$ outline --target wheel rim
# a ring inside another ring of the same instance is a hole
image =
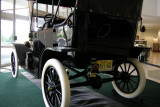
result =
[[[12,53],[11,58],[12,71],[13,75],[15,75],[15,74],[16,70],[15,72],[16,68],[15,69],[16,66],[15,57],[14,53]]]
[[[140,76],[139,78],[139,73],[134,65],[135,64],[130,63],[132,62],[126,61],[128,62],[125,62],[116,67],[117,72],[118,70],[118,75],[120,78],[120,80],[115,80],[115,83],[119,89],[120,90],[124,93],[125,93],[129,94],[135,92],[138,87],[140,81],[139,80]]]
[[[46,98],[48,102],[51,107],[60,107],[61,105],[62,97],[62,93],[60,80],[58,75],[57,72],[54,67],[51,66],[47,68],[44,78],[44,89],[46,97]]]

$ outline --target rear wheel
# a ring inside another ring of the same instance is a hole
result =
[[[113,86],[117,93],[122,96],[126,98],[134,98],[141,94],[141,93],[144,89],[146,82],[145,72],[144,71],[141,65],[137,59],[129,58],[128,60],[123,63],[119,65],[118,64],[115,68],[116,73],[117,71],[116,75],[117,73],[119,78],[120,76],[120,80],[114,80],[112,83]]]
[[[47,61],[44,66],[42,73],[42,83],[41,81],[42,88],[42,92],[44,101],[46,106],[49,107],[69,107],[70,97],[70,86],[68,78],[68,76],[64,67],[58,60],[54,59],[51,59]]]
[[[12,69],[11,67],[12,72],[12,76],[15,78],[17,78],[19,70],[18,67],[19,66],[18,63],[18,59],[17,54],[15,49],[14,49],[11,54],[11,65]]]

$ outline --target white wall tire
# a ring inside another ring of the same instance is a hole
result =
[[[45,64],[43,68],[42,75],[41,85],[42,87],[42,93],[43,97],[46,107],[53,107],[51,106],[55,107],[55,105],[57,105],[57,107],[69,107],[70,99],[70,84],[68,78],[68,76],[63,65],[57,60],[55,59],[49,59]],[[56,100],[55,99],[57,98],[57,99],[61,99],[60,102],[60,106],[58,100]],[[58,96],[59,97],[53,98],[56,96]],[[53,101],[53,99],[55,100],[55,101]],[[61,89],[60,87],[61,85]],[[56,102],[57,104],[55,104]]]
[[[17,78],[19,72],[19,68],[18,59],[17,53],[15,49],[14,48],[11,54],[11,64],[12,76],[15,78]]]
[[[133,58],[128,58],[126,62],[126,63],[121,64],[121,68],[120,65],[116,68],[115,66],[115,69],[118,69],[118,73],[119,72],[121,76],[126,74],[128,73],[121,73],[126,70],[126,72],[130,72],[127,74],[130,74],[130,77],[126,77],[128,76],[125,77],[129,79],[123,79],[122,77],[122,80],[114,80],[112,83],[113,86],[117,93],[123,97],[127,98],[129,99],[134,98],[140,95],[143,91],[145,87],[146,81],[145,73],[140,63],[137,59]],[[122,83],[122,87],[121,85]],[[127,85],[124,85],[125,84]]]

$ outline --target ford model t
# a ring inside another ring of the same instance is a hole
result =
[[[141,51],[138,47],[134,47],[134,43],[136,35],[138,23],[141,17],[141,12],[142,8],[143,0],[96,0],[37,0],[33,2],[31,10],[31,23],[29,36],[30,40],[24,44],[19,44],[13,43],[14,49],[11,55],[12,70],[12,74],[15,78],[18,76],[19,66],[32,73],[37,78],[41,79],[42,92],[44,101],[46,106],[58,106],[65,107],[69,106],[70,100],[70,88],[91,85],[94,89],[99,89],[103,83],[112,81],[112,84],[117,93],[123,97],[128,98],[134,98],[138,96],[144,89],[146,80],[144,71],[141,65],[137,59],[136,59]],[[52,9],[52,13],[47,14],[44,16],[40,16],[38,12],[38,5],[39,3],[51,5]],[[66,7],[71,9],[71,13],[65,18],[60,17],[58,14],[59,9],[61,6]],[[40,28],[38,25],[38,31],[34,30],[34,22],[38,22],[37,18],[44,18],[44,22]],[[86,81],[80,82],[70,82],[74,79],[79,77],[84,77]],[[110,75],[110,77],[102,78],[98,73],[102,73],[105,75]],[[70,76],[70,74],[71,71],[76,73]],[[34,11],[34,5],[36,8],[36,12]]]

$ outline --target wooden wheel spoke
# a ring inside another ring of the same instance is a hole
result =
[[[52,85],[48,82],[44,82],[49,86],[50,86]]]
[[[120,67],[122,71],[123,73],[124,71],[121,65],[120,66]]]
[[[53,93],[50,92],[50,91],[48,91],[48,97],[51,102],[53,97]],[[51,103],[52,103],[52,102]]]
[[[53,82],[52,70],[51,68],[49,71],[49,74],[51,82]]]
[[[58,102],[58,107],[60,106],[61,102],[61,101],[58,95],[57,94],[56,92],[55,96],[56,94],[56,98]]]
[[[135,68],[128,74],[131,75],[136,69]]]
[[[55,99],[56,101],[55,96],[55,94],[51,95],[54,96],[52,98],[54,99],[50,100],[53,102],[51,102],[53,106],[54,105],[56,104]]]
[[[131,64],[129,62],[129,66],[127,72],[129,73],[130,68]]]
[[[126,63],[124,63],[124,67],[125,71],[123,72],[126,72]]]
[[[60,95],[62,95],[60,91],[56,89],[56,92]]]
[[[122,79],[118,84],[119,87],[122,82]]]
[[[129,86],[127,81],[127,90],[129,93]]]
[[[57,87],[58,85],[59,87],[60,83],[59,77],[55,83]]]
[[[49,75],[47,73],[47,75],[49,82],[52,82]]]
[[[130,81],[128,82],[132,89],[134,90],[134,88],[131,83]]]
[[[133,80],[130,78],[130,79],[133,83],[137,84],[137,82]]]
[[[54,79],[54,82],[57,82],[57,78],[59,78],[56,72],[54,70],[54,77],[53,75]]]
[[[124,90],[125,86],[126,83],[124,82],[123,86],[123,90]]]

